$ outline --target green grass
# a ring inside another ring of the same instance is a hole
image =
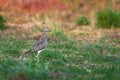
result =
[[[106,10],[99,11],[96,15],[96,27],[101,28],[120,28],[120,12],[118,11],[116,11],[112,9],[104,9]]]
[[[51,33],[50,31],[50,37],[51,37],[61,40],[67,40],[68,37],[67,36],[62,29],[59,29],[57,24],[55,23],[53,23],[53,27],[54,27],[52,31]]]
[[[61,42],[56,42],[50,41],[47,49],[45,51],[44,50],[40,56],[39,62],[36,60],[35,55],[37,54],[33,54],[29,56],[27,60],[23,60],[19,61],[14,60],[14,58],[16,58],[20,56],[20,54],[24,52],[24,49],[28,50],[31,46],[32,45],[30,40],[18,40],[10,38],[0,38],[0,57],[1,55],[0,62],[0,80],[119,80],[120,78],[120,58],[119,53],[120,55],[119,49],[120,51],[120,46],[116,46],[118,41],[111,41],[108,43],[105,41],[108,39],[102,39],[95,43],[89,42],[78,42],[72,39],[69,39],[65,41]]]
[[[5,20],[3,16],[1,14],[0,16],[0,30],[2,30],[6,28],[5,24]]]
[[[82,25],[90,25],[90,21],[87,17],[83,16],[81,17],[80,17],[76,20],[76,24],[81,26]]]

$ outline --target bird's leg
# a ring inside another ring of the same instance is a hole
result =
[[[40,50],[39,49],[37,56],[35,57],[39,57],[39,55],[44,49]]]
[[[38,51],[38,55],[37,53],[36,57],[39,57],[39,55],[41,52],[42,51]]]
[[[37,62],[39,62],[39,55],[41,52],[42,51],[38,51],[38,53],[36,57],[37,57]]]
[[[39,49],[37,56],[36,55],[38,61],[39,59],[39,55],[44,49],[40,50]]]

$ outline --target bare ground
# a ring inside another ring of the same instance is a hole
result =
[[[39,29],[43,28],[43,23],[46,22],[44,23],[52,29],[54,28],[54,25],[52,24],[56,24],[57,29],[61,29],[64,30],[65,34],[72,38],[74,38],[78,40],[78,41],[89,40],[94,41],[98,40],[103,37],[108,37],[112,39],[120,39],[120,29],[101,29],[95,28],[94,24],[95,22],[94,18],[91,17],[91,21],[92,21],[91,25],[87,26],[79,26],[75,24],[74,19],[76,19],[79,14],[77,16],[73,16],[73,21],[69,20],[71,19],[71,15],[70,18],[66,17],[67,15],[68,17],[68,14],[63,16],[64,18],[68,19],[68,21],[66,20],[67,21],[62,21],[61,18],[57,17],[58,16],[56,12],[56,17],[54,16],[44,15],[44,20],[40,20],[39,18],[41,17],[37,14],[37,15],[26,14],[22,14],[8,13],[7,14],[3,12],[0,13],[0,14],[4,16],[7,20],[6,25],[9,26],[7,29],[0,31],[1,36],[5,37],[6,35],[6,38],[9,34],[13,35],[13,37],[20,39],[24,39],[29,36],[31,38],[35,38],[35,39],[41,35],[41,31]]]

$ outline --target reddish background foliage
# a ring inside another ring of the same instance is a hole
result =
[[[64,10],[69,9],[69,5],[66,4],[60,0],[0,0],[0,9],[3,9],[12,10],[26,12],[26,11],[29,12],[36,12],[49,11],[58,9],[59,10]]]

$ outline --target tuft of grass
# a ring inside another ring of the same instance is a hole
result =
[[[88,18],[84,16],[81,16],[83,17],[79,17],[76,21],[76,24],[79,25],[90,25],[90,22]]]
[[[120,28],[120,12],[119,11],[115,11],[115,10],[108,8],[110,9],[106,9],[99,12],[97,12],[96,17],[96,26],[99,28]]]
[[[2,30],[6,28],[5,24],[5,20],[3,16],[1,14],[0,16],[0,29]]]

